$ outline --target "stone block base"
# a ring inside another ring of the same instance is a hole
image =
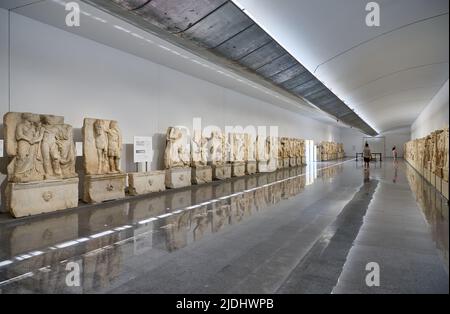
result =
[[[273,172],[277,170],[277,162],[275,161],[270,162],[264,161],[258,161],[257,164],[257,169],[259,173],[262,173]]]
[[[202,184],[207,183],[212,181],[212,168],[209,166],[199,166],[197,167],[193,167],[192,170],[192,184]]]
[[[256,161],[247,161],[246,166],[246,171],[245,171],[247,175],[251,175],[257,173],[257,165]]]
[[[297,165],[297,158],[290,158],[290,167],[296,167]]]
[[[72,178],[70,179],[51,181],[45,181],[33,183],[8,183],[6,190],[6,195],[7,207],[13,217],[17,218],[60,210],[64,209],[78,207],[78,188],[79,178]]]
[[[283,158],[283,168],[289,168],[290,164],[290,160],[289,158],[285,158],[284,160]]]
[[[189,167],[186,168],[176,168],[168,169],[166,170],[165,183],[166,187],[171,189],[180,188],[184,187],[191,186],[192,169]]]
[[[130,195],[138,195],[151,193],[163,191],[166,189],[165,184],[165,171],[154,171],[150,172],[146,172],[130,173],[128,174],[129,190]]]
[[[278,159],[277,162],[277,169],[281,169],[284,168],[284,163],[283,159]]]
[[[86,175],[84,178],[84,182],[83,201],[87,203],[99,203],[112,200],[120,199],[125,197],[125,188],[126,174],[120,173],[118,174],[96,175]]]
[[[232,163],[232,176],[235,177],[245,176],[245,162],[236,162]]]
[[[231,178],[231,164],[223,164],[225,165],[217,166],[212,165],[212,176],[214,180],[223,180]]]

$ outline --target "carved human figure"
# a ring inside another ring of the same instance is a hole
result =
[[[243,134],[239,134],[235,133],[234,135],[233,133],[233,160],[236,161],[244,161],[245,157],[245,143]]]
[[[116,121],[111,121],[109,127],[106,131],[107,136],[108,140],[108,149],[107,153],[109,164],[109,168],[111,173],[119,173],[121,170],[120,165],[121,155],[122,139],[120,130]]]
[[[209,140],[209,149],[210,161],[212,165],[218,166],[223,164],[223,136],[221,132],[219,131],[214,131],[211,133],[211,137],[207,140]]]
[[[61,125],[51,116],[43,116],[42,121],[43,125],[44,133],[42,144],[42,153],[45,176],[46,179],[58,178],[62,178],[61,161],[61,153],[60,148],[62,148],[63,143],[64,139],[60,137],[62,132]]]
[[[21,115],[22,121],[16,125],[15,138],[17,142],[17,153],[15,157],[8,167],[8,172],[11,176],[9,181],[20,182],[26,182],[43,180],[44,176],[44,171],[42,165],[41,144],[44,134],[44,129],[41,127],[39,119],[36,119],[34,114],[24,113]]]
[[[73,139],[73,130],[72,126],[65,124],[59,126],[59,130],[57,134],[57,143],[59,150],[60,160],[60,164],[62,172],[63,177],[66,178],[72,177],[76,177],[77,175],[75,171],[75,163],[76,157],[74,140]]]
[[[246,155],[245,158],[246,161],[255,161],[256,159],[256,147],[255,138],[250,134],[245,134],[245,145],[246,149],[245,154]]]
[[[182,130],[179,128],[174,127],[170,127],[167,132],[166,137],[166,147],[164,159],[165,163],[165,168],[168,169],[176,167],[189,167],[190,163],[190,151],[186,149],[186,144],[187,139],[184,138]]]
[[[207,152],[207,145],[208,141],[206,138],[202,137],[202,133],[201,130],[194,130],[193,135],[191,139],[191,152],[192,166],[196,167],[199,166],[206,166],[207,164],[208,159]]]
[[[97,174],[101,174],[109,172],[108,157],[108,137],[104,126],[104,122],[101,120],[96,120],[94,123],[94,132],[95,144],[97,152],[98,165]]]

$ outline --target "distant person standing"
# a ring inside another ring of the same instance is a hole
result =
[[[371,155],[371,151],[368,143],[366,143],[363,151],[364,167],[364,168],[368,168],[370,167]]]
[[[397,160],[398,155],[397,150],[395,145],[392,149],[392,154],[394,161],[398,161]]]

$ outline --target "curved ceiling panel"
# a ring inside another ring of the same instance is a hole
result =
[[[420,101],[413,99],[418,96],[415,90],[422,90],[428,97],[448,80],[449,52],[449,0],[379,0],[380,16],[380,27],[368,27],[365,23],[367,1],[353,0],[285,0],[281,2],[269,0],[233,0],[242,8],[267,32],[339,97],[348,106],[353,109],[365,119],[370,119],[371,125],[381,132],[412,123],[427,103],[422,97]],[[387,97],[401,92],[408,95],[409,101],[396,101]],[[304,95],[309,86],[290,87],[296,92]],[[331,106],[320,104],[317,98],[312,101],[326,110],[335,112]]]
[[[284,89],[295,96],[305,99],[317,107],[337,118],[345,114],[349,125],[360,128],[363,133],[376,136],[377,132],[366,123],[301,64],[297,60],[231,1],[221,0],[150,0],[146,1],[132,0],[115,0],[110,4],[102,0],[85,0],[107,9],[109,5],[119,5],[127,14],[131,13],[154,25],[183,39],[192,41],[199,46],[209,50],[224,58],[235,62],[261,76],[271,83]],[[134,25],[137,19],[133,19]]]

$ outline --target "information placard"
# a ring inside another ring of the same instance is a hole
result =
[[[76,156],[78,157],[82,157],[83,155],[83,142],[77,142],[75,143],[76,145]]]
[[[4,140],[0,140],[0,157],[4,157]]]
[[[152,144],[152,138],[150,137],[136,136],[134,138],[134,163],[147,162],[151,162],[152,160],[153,155]]]

